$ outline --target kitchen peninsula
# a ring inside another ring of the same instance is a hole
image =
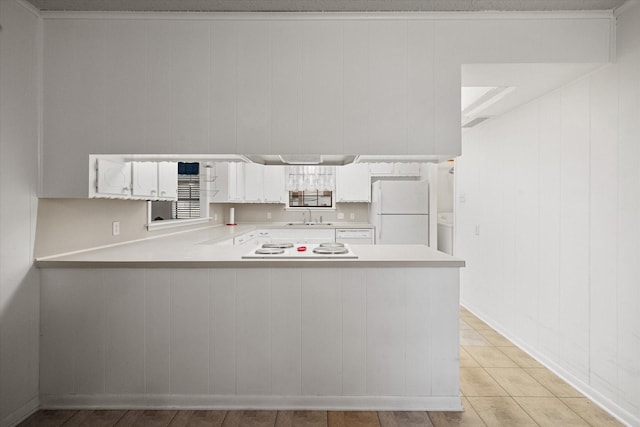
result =
[[[44,407],[234,408],[305,409],[460,410],[458,335],[459,269],[465,262],[421,245],[350,245],[356,259],[241,259],[258,245],[224,245],[218,243],[259,228],[256,224],[233,227],[216,226],[99,249],[38,259],[42,280],[41,303],[41,400]]]

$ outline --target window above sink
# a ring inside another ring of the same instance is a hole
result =
[[[335,200],[334,196],[335,188],[335,167],[329,166],[287,166],[287,189],[288,193],[287,204],[287,208],[294,209],[298,208],[305,209],[335,209]]]

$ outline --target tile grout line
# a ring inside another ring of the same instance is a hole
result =
[[[509,397],[537,424],[538,424],[532,414],[527,411],[514,397],[537,397],[555,399],[559,401],[573,413],[590,425],[592,425],[588,420],[584,418],[577,412],[570,407],[558,396],[554,392],[544,385],[534,377],[532,376],[512,358],[500,350],[500,346],[495,346],[490,341],[490,346],[499,350],[508,358],[518,365],[518,368],[528,375],[543,388],[551,394],[551,397],[535,396],[512,396],[510,392],[508,397]],[[485,367],[481,365],[480,361],[473,357],[473,353],[467,352],[471,358],[473,358],[480,366],[484,370]],[[497,382],[497,381],[489,372],[485,370],[492,379]],[[479,333],[479,330],[471,326],[473,330]],[[474,406],[468,398],[467,400],[472,407]],[[543,366],[537,369],[541,369],[548,370]],[[481,417],[480,413],[474,408],[477,414]],[[514,347],[519,348],[515,344]],[[536,369],[535,367],[530,369]]]

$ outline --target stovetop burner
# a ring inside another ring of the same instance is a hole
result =
[[[266,255],[275,255],[282,254],[286,251],[285,250],[284,248],[274,247],[264,247],[256,249],[255,253],[257,254]]]
[[[291,248],[295,245],[292,243],[266,243],[262,245],[262,248]]]
[[[266,247],[269,246],[284,245],[275,243],[273,244],[265,244],[252,250],[250,253],[242,256],[243,259],[286,259],[290,260],[323,259],[356,259],[359,257],[350,250],[349,245],[338,245],[331,243],[325,245],[309,243],[307,244],[289,244],[289,247]]]
[[[346,244],[342,243],[328,242],[326,243],[322,243],[318,246],[325,248],[344,248]]]
[[[319,254],[344,254],[348,253],[348,249],[343,246],[336,247],[320,246],[318,247],[313,249],[313,252]]]

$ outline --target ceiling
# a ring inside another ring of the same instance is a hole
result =
[[[485,119],[500,116],[522,105],[571,82],[595,70],[604,64],[594,63],[565,63],[543,64],[529,63],[531,64],[463,64],[462,69],[462,125],[477,124],[481,122],[471,122],[475,119]],[[493,90],[497,96],[493,96],[490,90],[494,88],[507,90]]]
[[[221,12],[365,12],[384,11],[465,12],[496,11],[571,11],[594,10],[612,10],[622,5],[626,0],[27,0],[41,10],[58,11],[148,11]]]

